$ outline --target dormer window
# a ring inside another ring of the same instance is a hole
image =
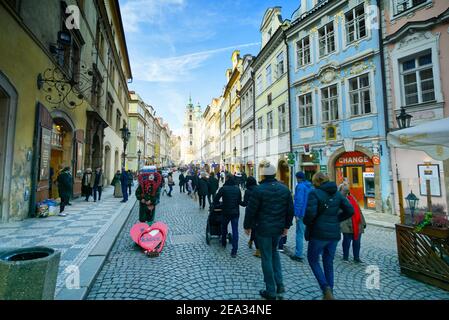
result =
[[[393,2],[394,16],[399,15],[405,12],[413,10],[416,7],[420,5],[431,1],[429,0],[393,0]]]

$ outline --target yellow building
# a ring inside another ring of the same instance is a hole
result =
[[[81,192],[81,177],[85,168],[103,166],[105,129],[109,124],[106,119],[105,100],[109,75],[105,70],[107,66],[107,51],[111,52],[110,61],[122,61],[117,68],[116,94],[127,100],[127,81],[131,75],[121,24],[118,1],[52,1],[43,6],[41,2],[32,0],[12,1],[0,0],[0,200],[0,221],[5,222],[23,219],[34,215],[37,202],[58,196],[55,180],[60,169],[66,166],[70,167],[74,179],[73,192],[75,197]],[[109,49],[108,43],[114,43],[113,34],[122,41],[120,53]],[[68,6],[81,4],[79,13],[67,11]]]
[[[202,148],[202,153],[204,162],[208,165],[208,167],[212,172],[212,169],[218,172],[221,159],[220,148],[220,106],[222,101],[222,97],[218,98],[213,98],[211,104],[207,106],[207,107],[202,117],[203,119],[203,127],[202,131],[204,132],[203,139],[201,144]]]
[[[224,125],[221,129],[222,137],[224,134],[224,150],[222,150],[225,162],[226,169],[232,173],[241,171],[241,135],[240,106],[240,98],[239,93],[241,89],[241,85],[240,80],[242,72],[242,60],[240,56],[240,51],[237,50],[232,53],[232,69],[228,69],[226,73],[227,77],[227,83],[223,95],[223,101],[221,113],[224,118]]]

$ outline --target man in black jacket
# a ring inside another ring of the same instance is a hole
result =
[[[186,179],[183,172],[182,171],[179,177],[179,183],[180,189],[180,193],[185,193],[185,187]]]
[[[219,186],[219,182],[217,178],[215,178],[215,174],[216,173],[212,172],[208,180],[209,186],[208,202],[210,207],[211,203],[211,202],[214,198],[218,190]]]
[[[290,190],[282,183],[278,182],[275,178],[276,172],[276,168],[268,162],[264,161],[260,165],[259,169],[263,179],[260,185],[254,189],[247,208],[245,222],[244,226],[246,234],[250,235],[252,229],[256,230],[256,238],[258,247],[262,257],[262,267],[266,289],[260,291],[260,295],[267,299],[277,299],[276,294],[280,294],[285,292],[283,281],[281,264],[277,247],[281,236],[287,234],[289,229],[292,225],[294,213],[293,199]]]
[[[223,203],[222,210],[223,214],[222,229],[222,246],[226,248],[226,243],[228,231],[228,225],[231,221],[232,231],[232,248],[231,255],[234,259],[237,255],[238,243],[238,226],[240,211],[240,205],[242,198],[240,189],[236,186],[232,176],[233,175],[227,174],[225,180],[225,184],[218,192],[214,199],[214,204],[217,205],[222,197]]]

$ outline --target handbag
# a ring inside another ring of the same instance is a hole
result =
[[[310,241],[313,228],[313,226],[318,219],[321,214],[329,208],[329,201],[335,197],[337,193],[331,196],[328,195],[327,199],[323,202],[317,195],[318,201],[318,212],[314,220],[310,223],[305,226],[305,230],[304,235],[306,241]]]

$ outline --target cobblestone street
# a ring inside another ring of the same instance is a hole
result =
[[[247,246],[248,237],[244,235],[242,226],[244,210],[241,209],[239,251],[236,259],[231,258],[230,245],[224,250],[215,238],[209,247],[204,239],[208,213],[198,209],[198,205],[185,194],[179,194],[179,189],[175,188],[172,199],[162,195],[161,202],[157,209],[156,220],[166,222],[170,228],[167,244],[161,256],[157,258],[147,258],[129,237],[129,230],[138,219],[137,209],[132,213],[88,295],[88,299],[114,299],[179,300],[260,299],[259,290],[264,288],[263,278],[260,261]],[[394,230],[369,225],[362,241],[362,250],[361,257],[365,264],[343,263],[340,244],[335,259],[335,295],[337,299],[401,300],[420,299],[449,299],[449,293],[416,281],[401,275],[398,264]],[[312,300],[321,299],[319,288],[307,263],[294,262],[285,254],[281,254],[284,280],[287,291],[283,296],[285,300]],[[366,284],[370,274],[369,270],[372,266],[380,268],[380,289],[369,289]],[[288,247],[294,248],[294,227],[289,232]]]

